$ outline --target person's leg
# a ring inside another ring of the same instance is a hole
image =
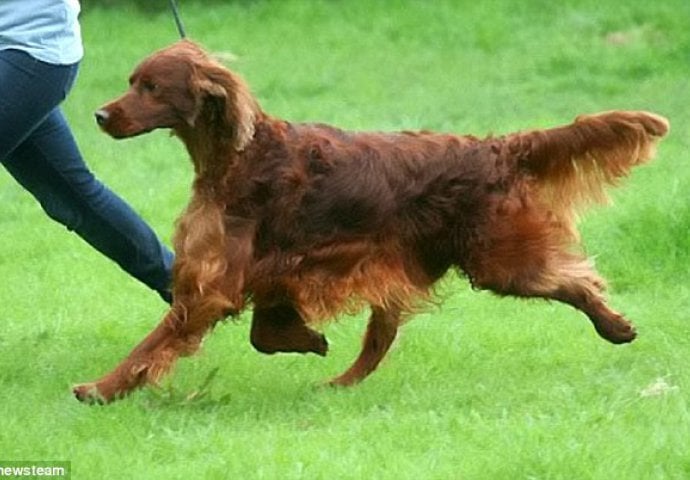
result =
[[[170,288],[173,254],[159,242],[155,234],[141,218],[121,199],[96,179],[84,163],[70,130],[60,110],[54,106],[44,114],[41,110],[64,98],[73,78],[69,78],[70,72],[20,56],[10,57],[11,62],[3,62],[4,57],[0,54],[0,97],[7,93],[14,95],[32,95],[20,102],[16,96],[3,101],[0,110],[0,159],[12,176],[36,198],[49,216],[74,231],[99,251],[113,260],[130,274],[158,292],[164,300],[171,302]],[[52,75],[53,83],[39,86],[45,89],[59,90],[51,95],[45,92],[34,92],[34,88],[18,84],[33,79],[39,84]],[[15,74],[7,73],[13,69]]]
[[[0,55],[0,162],[4,162],[11,152],[26,139],[48,114],[54,110],[66,97],[76,77],[78,65],[52,65],[36,60],[26,53],[15,50],[1,50]]]
[[[43,122],[5,161],[4,166],[21,185],[34,195],[49,216],[74,231],[95,248],[113,260],[130,274],[158,292],[166,301],[170,302],[170,289],[173,254],[159,242],[155,234],[148,226],[127,204],[95,178],[83,162],[69,129],[60,112],[56,109]]]

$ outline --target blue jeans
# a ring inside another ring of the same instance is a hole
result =
[[[158,239],[154,232],[125,202],[96,179],[83,160],[70,129],[59,107],[71,88],[77,74],[78,64],[64,66],[47,64],[17,50],[1,50],[0,55],[0,162],[15,179],[36,198],[48,216],[75,232],[88,243],[115,262],[128,273],[159,293],[164,300],[171,302],[171,270],[174,256]]]

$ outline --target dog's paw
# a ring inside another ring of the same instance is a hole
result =
[[[597,333],[603,338],[614,344],[620,344],[629,343],[636,339],[637,333],[634,325],[621,317],[620,317],[614,321],[596,323],[595,326]]]
[[[108,401],[100,391],[96,383],[87,383],[76,385],[72,388],[72,392],[77,400],[83,403],[91,405],[97,404],[102,405],[108,403]]]

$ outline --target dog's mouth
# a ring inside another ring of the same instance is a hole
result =
[[[132,131],[125,132],[117,131],[112,131],[104,129],[102,130],[115,139],[123,139],[136,137],[150,132],[154,129],[144,129]]]
[[[131,138],[143,135],[152,131],[154,129],[142,129],[122,131],[123,130],[117,130],[101,127],[102,130],[110,136],[115,139],[122,139]]]
[[[94,113],[96,121],[101,130],[110,136],[116,139],[124,139],[139,136],[150,132],[155,129],[137,125],[131,122],[123,122],[119,116],[115,117],[112,113],[105,109],[101,109]]]

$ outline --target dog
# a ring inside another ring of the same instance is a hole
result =
[[[114,138],[134,137],[156,129],[169,129],[184,143],[194,167],[193,196],[177,224],[174,239],[173,304],[161,322],[115,369],[97,381],[76,386],[73,392],[80,401],[108,403],[140,387],[159,380],[180,356],[192,355],[216,322],[253,306],[250,343],[262,353],[289,352],[327,354],[328,344],[318,325],[342,312],[355,312],[369,305],[371,312],[361,351],[352,365],[329,383],[344,386],[356,384],[374,371],[391,345],[402,322],[432,299],[433,285],[451,269],[467,277],[474,289],[488,289],[499,295],[557,300],[585,313],[601,337],[615,344],[631,342],[636,335],[633,324],[607,306],[603,293],[605,284],[579,246],[576,217],[589,203],[606,201],[606,189],[654,156],[656,141],[669,131],[669,122],[660,115],[639,111],[614,111],[578,117],[570,125],[485,138],[427,132],[370,133],[345,131],[322,124],[291,123],[265,114],[244,81],[190,40],[182,40],[146,58],[131,75],[129,91],[95,113],[99,127]]]

